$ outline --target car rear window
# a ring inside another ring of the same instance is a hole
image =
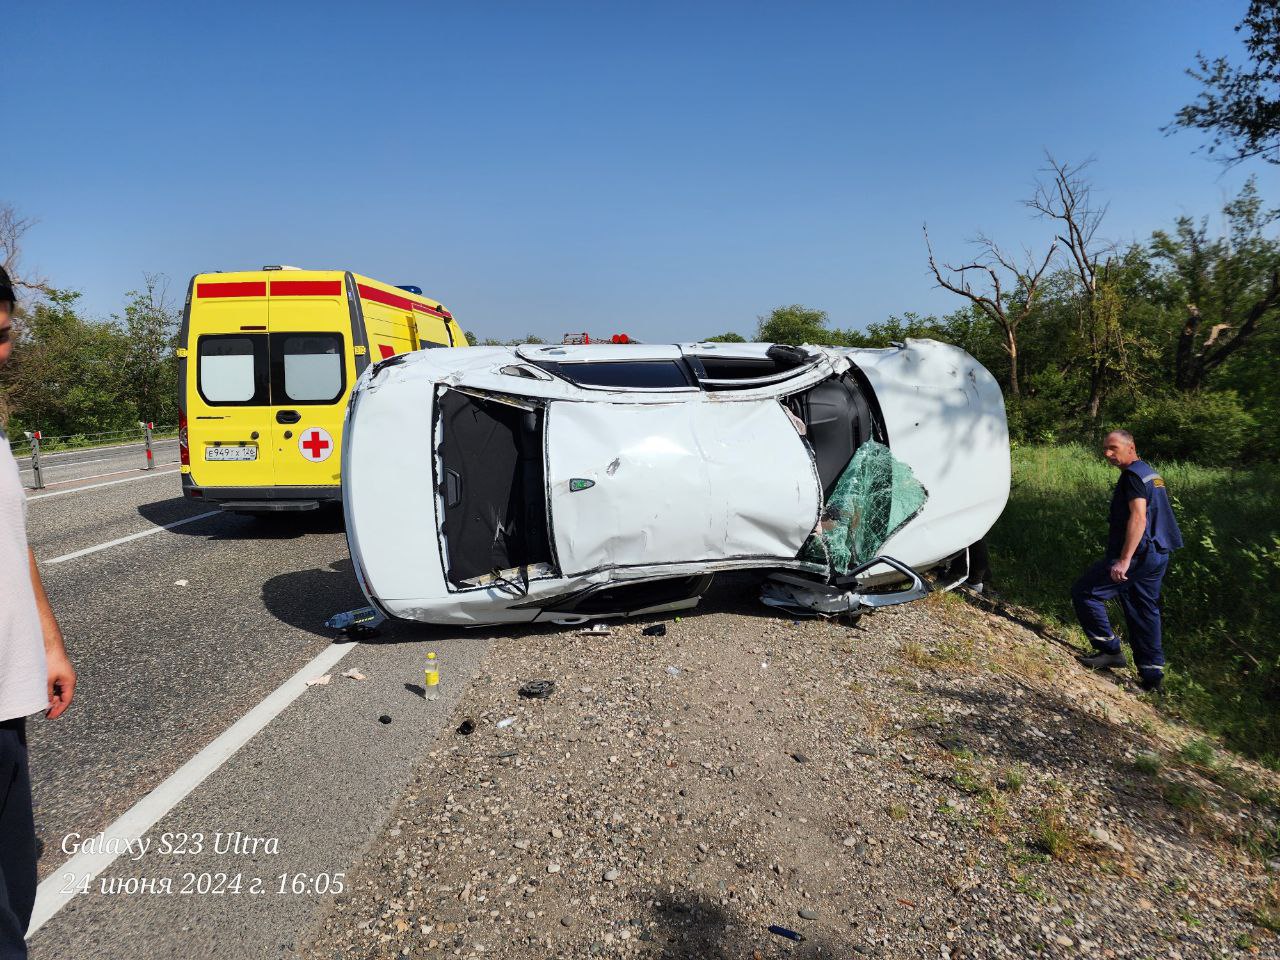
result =
[[[279,369],[273,388],[275,404],[294,403],[306,404],[335,402],[344,392],[343,342],[341,335],[322,333],[272,334],[272,356]]]
[[[198,372],[197,385],[202,398],[211,405],[261,405],[269,402],[268,343],[266,335],[210,335],[200,337],[198,343]]]
[[[342,398],[346,388],[344,338],[338,333],[300,332],[264,334],[224,334],[201,336],[198,342],[197,386],[203,399],[211,405],[278,406],[331,404]]]

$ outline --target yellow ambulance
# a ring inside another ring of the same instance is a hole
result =
[[[322,502],[340,502],[341,434],[347,396],[356,379],[368,365],[417,348],[468,346],[464,333],[449,311],[415,287],[391,285],[346,271],[314,271],[271,265],[258,271],[198,274],[190,281],[178,341],[180,397],[179,434],[183,495],[230,510],[258,513],[316,509]]]

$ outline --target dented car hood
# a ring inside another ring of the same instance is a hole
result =
[[[733,559],[793,560],[818,521],[822,492],[811,456],[780,403],[772,399],[726,404],[701,398],[690,402],[652,405],[556,402],[548,406],[546,439],[549,510],[557,559],[565,575],[576,575],[607,567],[695,561],[714,562]],[[761,462],[761,451],[769,451],[768,469]]]

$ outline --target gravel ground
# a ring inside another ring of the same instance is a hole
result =
[[[727,580],[689,617],[612,624],[608,636],[547,629],[500,634],[453,720],[476,727],[423,746],[424,762],[380,837],[317,926],[303,957],[654,957],[658,958],[887,957],[1280,957],[1280,895],[1274,778],[1161,719],[1126,680],[1090,675],[1075,664],[1070,650],[998,615],[948,595],[866,616],[858,626],[777,618],[753,603],[751,585],[742,578]],[[544,676],[558,685],[548,699],[520,699],[517,688]],[[657,621],[667,626],[664,636],[643,635]]]

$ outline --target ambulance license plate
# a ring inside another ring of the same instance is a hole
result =
[[[226,447],[207,447],[205,453],[205,461],[252,461],[257,459],[257,446],[228,446]]]

